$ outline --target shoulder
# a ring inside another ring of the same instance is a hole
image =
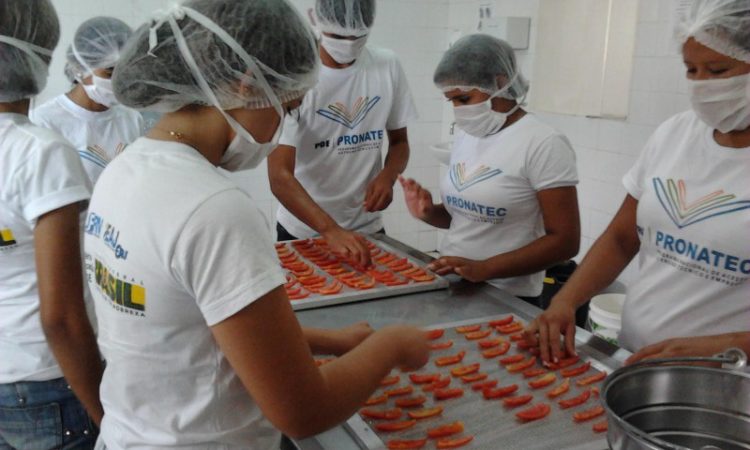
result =
[[[368,66],[379,67],[383,67],[391,69],[400,67],[400,62],[398,57],[394,51],[380,47],[368,45],[365,50],[367,53],[369,62]]]
[[[710,127],[697,117],[697,115],[691,110],[688,110],[671,117],[658,126],[652,137],[655,138],[668,138],[677,135],[689,133],[703,133]]]
[[[52,120],[60,114],[64,114],[68,111],[60,105],[60,96],[57,96],[34,108],[30,113],[30,118],[34,123],[45,124]]]

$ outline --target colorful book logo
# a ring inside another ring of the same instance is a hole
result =
[[[457,191],[461,192],[472,186],[487,180],[502,173],[502,170],[498,169],[492,169],[486,166],[481,165],[469,173],[467,171],[464,163],[453,164],[449,172],[450,179]]]
[[[351,110],[345,105],[341,103],[330,104],[326,109],[321,109],[316,112],[320,115],[345,126],[350,129],[354,129],[358,125],[364,121],[370,111],[379,101],[382,97],[376,96],[374,98],[364,97],[359,97],[355,102]]]
[[[736,200],[736,195],[727,193],[723,189],[713,192],[691,202],[687,200],[687,189],[684,180],[667,179],[665,183],[661,178],[655,177],[653,183],[657,197],[665,211],[676,226],[681,229],[693,224],[722,215],[750,208],[750,201],[744,200]]]

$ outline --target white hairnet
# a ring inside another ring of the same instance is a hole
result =
[[[60,30],[57,13],[49,0],[1,0],[0,5],[0,102],[13,102],[33,97],[43,90],[47,82],[49,65],[52,53],[59,40]]]
[[[335,34],[341,36],[363,36],[368,34],[373,24],[376,10],[375,4],[375,0],[317,0],[315,10],[317,22],[317,26],[320,31]]]
[[[67,58],[65,73],[71,81],[80,80],[92,74],[93,70],[111,68],[115,66],[120,57],[121,50],[134,31],[121,20],[110,17],[96,17],[86,21],[78,27],[73,40],[66,53]]]
[[[510,84],[507,90],[500,97],[511,99],[520,99],[526,96],[529,85],[518,69],[515,54],[511,46],[500,39],[484,34],[473,34],[461,38],[444,54],[434,74],[433,80],[437,87],[446,92],[456,89],[463,91],[469,91],[475,89],[491,95]]]
[[[692,5],[678,20],[676,29],[677,37],[681,44],[691,37],[695,38],[698,42],[715,51],[743,62],[750,63],[750,0],[694,0]]]
[[[158,18],[139,28],[125,47],[113,76],[113,85],[117,98],[122,104],[136,109],[170,113],[190,104],[212,105],[222,110],[241,108],[255,109],[274,106],[282,117],[281,103],[301,97],[316,84],[319,64],[316,41],[310,27],[288,0],[192,0],[159,14]]]

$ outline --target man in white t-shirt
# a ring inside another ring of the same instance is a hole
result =
[[[59,95],[32,111],[32,119],[37,125],[54,130],[66,138],[76,149],[91,182],[95,184],[106,165],[130,143],[144,133],[144,122],[142,116],[137,112],[117,104],[111,88],[111,75],[122,48],[132,33],[131,27],[118,19],[107,17],[96,17],[83,23],[76,32],[73,42],[67,51],[66,75],[74,85],[68,93]]]
[[[406,166],[409,155],[407,124],[416,118],[416,111],[403,70],[393,52],[365,45],[375,14],[375,0],[318,0],[315,9],[318,29],[322,32],[320,50],[322,65],[319,83],[305,97],[298,116],[290,116],[286,121],[280,145],[268,159],[268,167],[272,190],[281,203],[277,216],[278,240],[287,240],[322,235],[337,253],[364,264],[369,261],[369,252],[358,233],[367,234],[384,230],[380,212],[391,203],[393,185]],[[390,144],[383,164],[381,151],[386,141]]]

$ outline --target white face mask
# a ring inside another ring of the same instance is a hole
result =
[[[713,128],[723,133],[728,133],[732,131],[747,129],[750,125],[750,74],[746,74],[723,79],[695,80],[688,80],[688,91],[693,109],[700,119]]]
[[[367,42],[367,36],[360,37],[355,40],[339,39],[332,38],[323,34],[321,37],[321,44],[331,57],[339,64],[349,64],[359,58]]]
[[[501,95],[509,90],[515,79],[515,76],[505,87],[499,90],[492,95],[485,101],[481,103],[469,105],[454,107],[454,114],[456,125],[470,135],[481,138],[500,131],[505,124],[508,117],[517,111],[523,103],[524,99],[520,99],[514,107],[509,112],[497,112],[492,109],[492,99]]]
[[[81,83],[88,97],[95,102],[108,108],[114,106],[117,102],[113,89],[111,79],[102,78],[92,74],[92,84],[88,85]]]
[[[284,117],[282,117],[274,135],[270,141],[266,143],[258,143],[254,137],[243,127],[234,120],[230,120],[230,125],[235,130],[236,135],[223,155],[219,165],[222,168],[231,172],[254,169],[277,147],[282,133],[284,122]]]

